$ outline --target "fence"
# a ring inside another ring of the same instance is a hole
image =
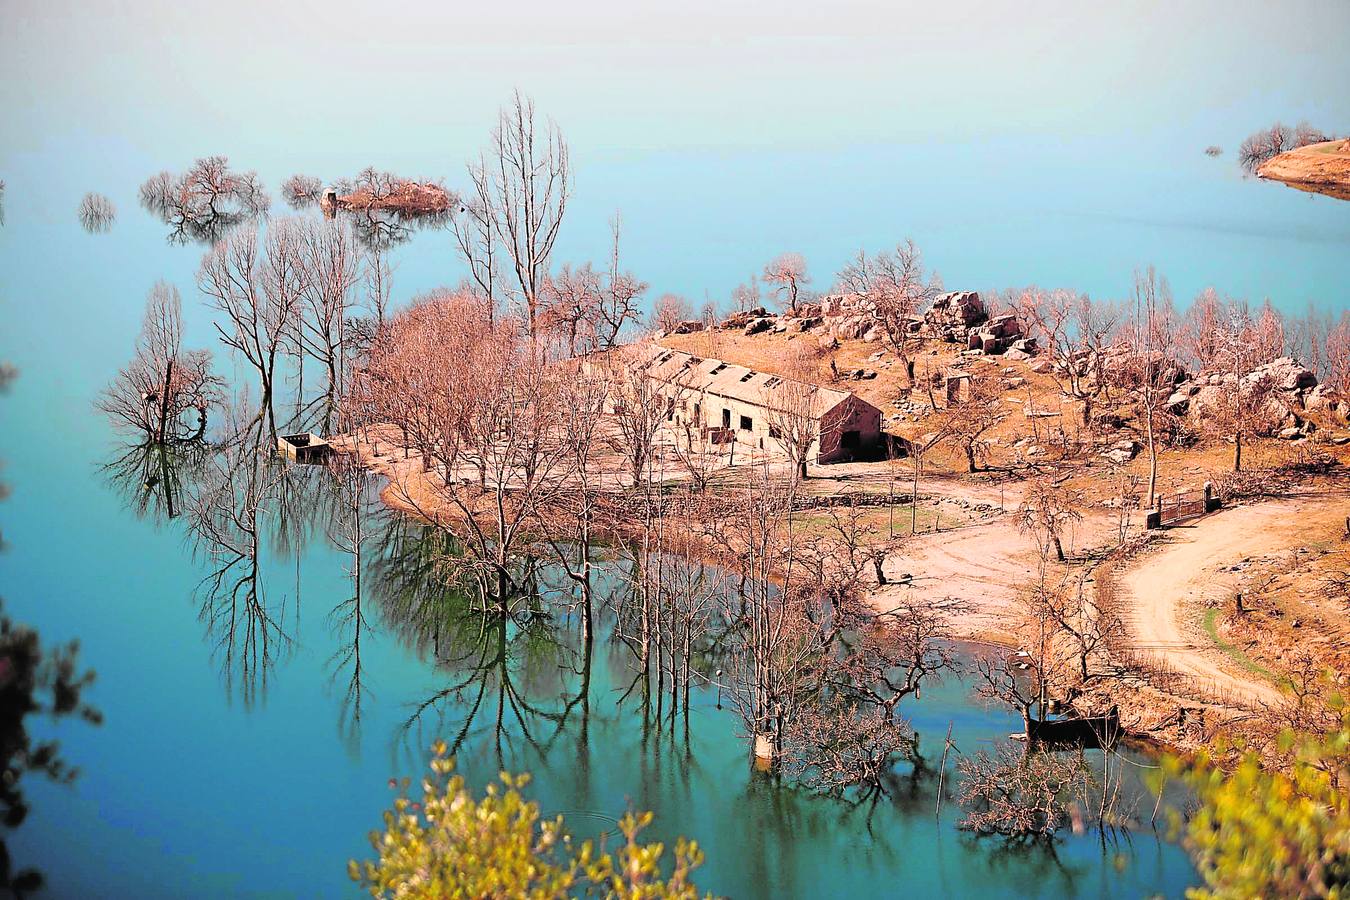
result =
[[[1167,496],[1160,495],[1156,498],[1155,507],[1147,516],[1147,528],[1159,528],[1202,516],[1218,508],[1221,502],[1214,494],[1212,485],[1207,482],[1202,489],[1183,491]]]

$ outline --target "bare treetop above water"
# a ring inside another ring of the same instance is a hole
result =
[[[103,233],[110,230],[116,216],[115,206],[109,198],[99,193],[91,192],[84,196],[79,208],[79,217],[82,225],[88,233]]]
[[[191,239],[211,244],[231,226],[265,214],[272,203],[255,171],[239,172],[230,169],[225,156],[211,156],[196,161],[186,173],[177,176],[165,170],[145,181],[139,191],[141,205],[172,228],[169,237],[170,242],[183,243]]]
[[[282,196],[285,201],[292,209],[299,210],[312,205],[319,201],[322,191],[322,181],[318,177],[295,174],[282,183]]]

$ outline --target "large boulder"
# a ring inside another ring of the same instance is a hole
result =
[[[1257,369],[1253,374],[1269,377],[1277,389],[1288,392],[1314,388],[1318,382],[1315,374],[1290,357],[1281,357]]]
[[[751,318],[744,326],[744,334],[749,335],[755,335],[767,331],[775,326],[776,322],[776,318],[767,317]]]
[[[958,291],[939,295],[925,315],[926,322],[932,327],[953,326],[967,328],[982,323],[987,320],[987,313],[978,292]]]

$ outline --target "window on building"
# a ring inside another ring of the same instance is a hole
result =
[[[753,428],[753,423],[751,417],[745,416],[740,416],[739,423],[740,421],[740,429],[744,431],[751,431]]]
[[[768,436],[772,439],[779,439],[781,435],[780,430],[776,426],[770,425],[768,428]]]
[[[722,413],[722,427],[725,429],[731,429],[731,410],[723,408]]]

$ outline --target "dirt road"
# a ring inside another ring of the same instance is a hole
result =
[[[1266,502],[1226,510],[1169,531],[1163,547],[1144,554],[1117,576],[1118,601],[1128,636],[1127,645],[1186,677],[1201,695],[1218,702],[1253,705],[1278,701],[1282,694],[1271,680],[1244,663],[1239,650],[1224,651],[1204,628],[1205,611],[1228,600],[1236,588],[1238,575],[1230,569],[1243,560],[1300,545],[1306,538],[1305,514],[1311,505],[1332,502],[1332,498],[1322,495]]]

